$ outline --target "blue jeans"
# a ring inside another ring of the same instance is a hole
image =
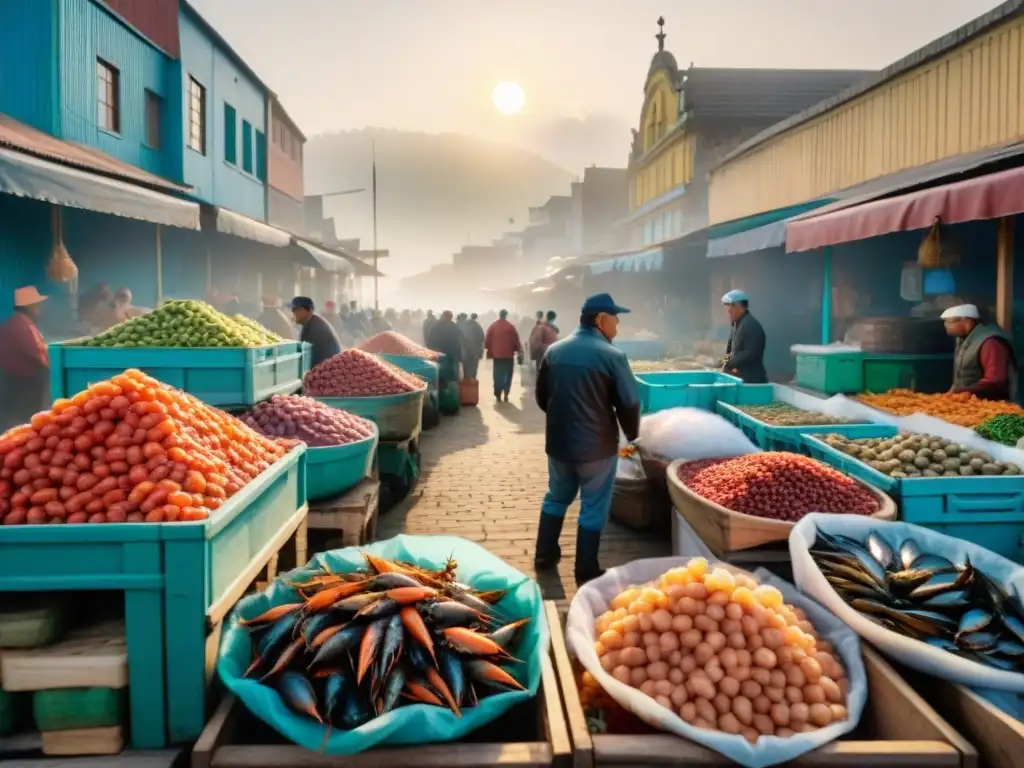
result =
[[[618,461],[617,456],[595,461],[577,464],[563,462],[548,456],[549,487],[542,504],[542,514],[563,518],[568,507],[575,499],[578,492],[581,498],[581,506],[578,525],[587,531],[600,532],[606,523],[610,509]]]
[[[514,359],[496,359],[493,361],[494,395],[497,397],[503,394],[509,394],[512,383],[514,371]]]
[[[467,358],[462,362],[463,367],[464,379],[476,380],[479,364],[479,359],[475,358]]]

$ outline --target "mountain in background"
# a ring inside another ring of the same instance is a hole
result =
[[[519,230],[527,223],[527,207],[541,205],[552,195],[568,195],[574,174],[535,154],[509,145],[458,134],[434,134],[382,129],[364,129],[309,137],[304,152],[305,188],[308,195],[365,188],[365,192],[326,198],[324,202],[325,216],[333,216],[338,237],[361,237],[363,249],[373,248],[372,175],[373,145],[376,141],[378,248],[390,250],[391,257],[380,264],[382,271],[392,276],[404,276],[425,270],[433,263],[445,262],[466,243],[487,244],[507,231]]]

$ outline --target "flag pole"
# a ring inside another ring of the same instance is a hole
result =
[[[378,279],[378,253],[377,230],[377,178],[375,144],[375,139],[372,143],[372,191],[373,223],[373,247],[374,251],[373,266],[375,271],[374,278],[374,306],[375,310],[379,310]]]

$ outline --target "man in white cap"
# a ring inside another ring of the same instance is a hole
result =
[[[721,299],[731,322],[731,331],[726,350],[726,355],[723,366],[723,372],[741,378],[746,384],[758,384],[769,382],[763,361],[766,344],[766,337],[762,325],[749,313],[749,301],[746,293],[741,290],[730,290]]]
[[[956,338],[956,349],[954,358],[952,392],[968,392],[982,399],[995,400],[1015,400],[1017,393],[1017,360],[1012,341],[996,324],[982,322],[978,308],[974,305],[965,304],[946,309],[941,316],[947,333]]]
[[[0,328],[0,431],[26,422],[49,402],[49,360],[46,345],[36,323],[40,315],[42,303],[47,297],[40,294],[33,285],[16,289],[14,297],[14,313]]]

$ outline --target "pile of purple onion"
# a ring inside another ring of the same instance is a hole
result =
[[[246,424],[258,432],[268,437],[302,441],[310,447],[324,447],[344,445],[371,437],[375,429],[371,422],[359,416],[326,405],[309,397],[297,395],[274,395],[268,400],[260,403],[241,417]]]

